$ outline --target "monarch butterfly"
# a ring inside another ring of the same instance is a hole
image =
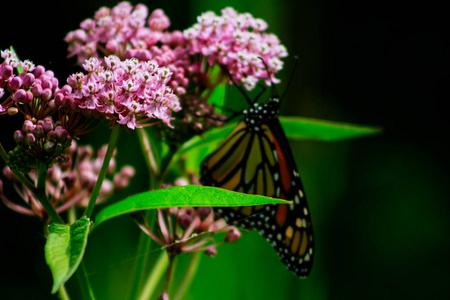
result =
[[[308,276],[312,268],[314,253],[314,243],[311,219],[302,185],[288,141],[278,118],[280,103],[279,97],[275,95],[275,90],[272,83],[272,97],[262,105],[257,103],[259,97],[263,91],[252,101],[242,88],[234,82],[230,75],[231,80],[244,96],[251,108],[241,111],[244,118],[215,151],[205,158],[201,165],[201,176],[200,181],[205,185],[214,186],[245,193],[256,194],[285,199],[292,200],[292,205],[285,204],[215,208],[216,212],[224,218],[228,223],[236,225],[245,229],[257,229],[272,245],[279,255],[282,261],[288,268],[300,277]]]

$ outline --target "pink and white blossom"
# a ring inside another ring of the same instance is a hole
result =
[[[120,124],[132,129],[151,123],[152,124],[161,120],[170,126],[171,112],[180,110],[179,100],[172,88],[168,85],[171,81],[172,73],[168,67],[161,67],[154,61],[140,62],[137,58],[132,58],[121,61],[117,56],[108,56],[102,61],[94,57],[86,60],[83,66],[87,74],[79,73],[69,76],[67,82],[73,91],[64,96],[71,99],[67,101],[75,102],[79,108],[96,111],[105,118],[114,119]]]

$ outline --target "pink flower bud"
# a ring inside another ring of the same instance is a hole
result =
[[[135,49],[128,49],[124,52],[123,57],[123,59],[127,59],[134,58],[136,54],[137,50]]]
[[[240,232],[236,227],[232,226],[231,227],[227,232],[225,236],[225,242],[234,242],[241,238],[241,234]]]
[[[25,137],[25,142],[27,145],[31,145],[35,143],[36,142],[36,138],[35,137],[32,133],[28,133]]]
[[[14,77],[9,81],[8,86],[11,91],[16,91],[21,88],[23,82],[21,78],[17,76],[15,77]]]
[[[23,133],[19,130],[18,130],[14,132],[14,139],[16,143],[20,145],[21,144],[24,142],[24,138]]]
[[[19,90],[17,90],[13,95],[12,99],[17,103],[24,102],[27,96],[27,94],[25,90],[21,89]]]
[[[192,217],[186,214],[182,214],[178,217],[177,222],[183,229],[185,229],[189,226],[192,221]]]
[[[53,121],[51,118],[45,118],[43,121],[43,125],[42,125],[45,132],[47,133],[53,130],[54,126]]]
[[[25,103],[31,103],[31,101],[32,101],[34,97],[31,91],[26,91],[26,94]]]
[[[41,99],[45,101],[47,101],[51,99],[52,95],[52,90],[48,88],[44,89],[41,95]]]
[[[36,125],[34,129],[33,128],[33,133],[36,138],[36,139],[40,139],[40,138],[44,137],[45,134],[44,131],[43,127],[40,125]]]
[[[44,79],[42,83],[42,88],[44,89],[48,89],[52,90],[53,86],[51,79]]]
[[[53,88],[53,91],[57,89],[55,88],[57,88],[59,84],[59,80],[55,77],[54,76],[51,80]]]
[[[206,249],[205,250],[205,254],[209,256],[209,257],[213,257],[217,255],[218,253],[216,248],[213,244],[212,246],[210,246]]]
[[[57,138],[59,142],[63,143],[67,138],[69,134],[67,130],[62,128],[61,126],[57,126],[55,129],[56,138]]]
[[[35,76],[31,73],[27,73],[23,78],[23,86],[26,90],[27,89],[35,82]]]
[[[119,48],[119,44],[118,44],[117,40],[109,40],[106,45],[106,49],[111,52],[113,53],[117,53]]]
[[[36,78],[38,78],[43,74],[45,73],[45,68],[42,66],[37,66],[34,71],[34,74]]]
[[[41,85],[39,84],[35,84],[32,89],[31,92],[33,93],[34,97],[40,97],[42,93],[43,90]]]
[[[199,216],[202,220],[206,218],[211,212],[212,211],[210,207],[198,207],[197,210]]]
[[[28,133],[32,132],[34,128],[34,124],[29,120],[25,120],[23,125],[22,128],[22,132],[24,133]]]
[[[55,131],[51,130],[53,131],[49,131],[47,134],[47,140],[52,142],[56,142],[57,141],[56,136],[56,135]]]
[[[10,66],[8,65],[1,68],[0,69],[0,78],[5,81],[9,80],[13,74],[13,68]]]
[[[122,176],[129,179],[135,176],[135,169],[131,166],[125,165],[127,166],[122,167],[121,171],[120,172]]]

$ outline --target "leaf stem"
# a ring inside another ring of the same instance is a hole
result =
[[[112,129],[108,146],[107,150],[97,181],[95,185],[88,205],[83,215],[90,218],[92,214],[95,204],[101,188],[102,184],[107,172],[109,165],[109,163],[113,155],[114,149],[115,149],[118,138],[120,126],[118,125],[114,125],[113,129]]]

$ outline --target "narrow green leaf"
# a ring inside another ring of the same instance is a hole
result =
[[[280,116],[280,121],[286,134],[289,139],[301,140],[314,139],[312,140],[335,141],[356,138],[368,135],[380,134],[382,131],[381,127],[336,122],[318,119],[301,117],[290,117]],[[210,130],[200,136],[195,136],[182,145],[177,154],[182,155],[195,148],[200,147],[204,147],[211,143],[219,143],[228,136],[237,125],[238,122],[233,122],[221,127]]]
[[[90,222],[89,218],[83,217],[72,224],[71,226],[55,223],[50,224],[49,229],[49,233],[45,247],[45,255],[46,261],[50,268],[54,280],[52,290],[52,294],[56,293],[63,284],[71,277],[78,267],[82,260],[87,243],[87,237],[89,232]]]
[[[100,211],[96,216],[93,229],[105,221],[118,216],[136,211],[150,209],[176,207],[190,207],[213,206],[239,206],[258,205],[278,203],[290,204],[290,201],[257,195],[252,195],[211,187],[190,185],[188,186],[182,186],[174,187],[136,194],[109,206]]]
[[[285,117],[281,116],[280,121],[288,139],[308,139],[328,141],[336,141],[362,137],[362,136],[378,134],[383,131],[380,127],[360,125],[356,124],[336,122],[318,119],[301,117]]]

